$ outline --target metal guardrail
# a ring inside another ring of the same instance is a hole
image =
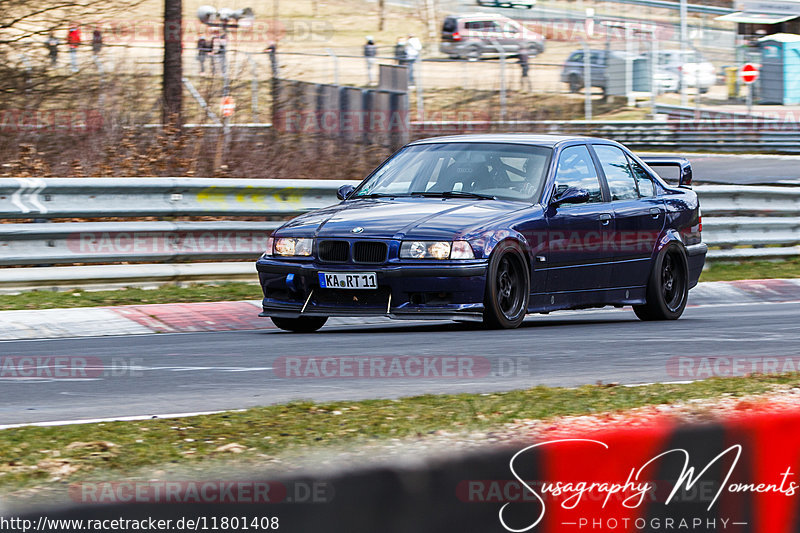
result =
[[[675,120],[613,121],[531,121],[425,121],[411,122],[411,132],[415,137],[462,133],[517,132],[597,136],[614,140],[636,149],[660,149],[665,150],[764,153],[800,153],[800,144],[796,141],[800,133],[800,127],[758,117],[739,117],[704,119],[697,120],[683,116]]]
[[[742,113],[701,109],[699,119],[695,117],[696,109],[677,106],[658,105],[657,112],[670,115],[667,120],[619,121],[586,121],[582,120],[564,121],[547,120],[461,121],[431,120],[410,122],[410,134],[415,137],[469,133],[502,132],[522,132],[600,136],[621,142],[633,148],[699,151],[799,154],[800,148],[797,138],[800,134],[800,126],[775,117],[752,115]],[[241,123],[230,127],[254,131],[273,128],[271,123],[255,124]],[[218,124],[186,124],[185,128],[220,128]],[[161,127],[149,123],[146,127]]]
[[[261,255],[270,232],[281,225],[280,221],[251,222],[245,221],[171,222],[167,221],[147,222],[126,222],[27,224],[0,224],[0,265],[7,266],[49,264],[108,263],[134,261],[174,262],[192,260],[224,260],[249,259]]]
[[[213,216],[275,216],[292,215],[326,206],[335,202],[335,190],[343,183],[324,180],[270,180],[195,178],[2,178],[0,182],[0,219],[39,218],[63,218]]]
[[[226,220],[194,221],[156,221],[126,220],[94,222],[19,223],[0,224],[0,266],[15,266],[108,263],[148,263],[26,268],[0,268],[0,292],[41,288],[134,286],[180,281],[247,279],[257,281],[252,262],[262,253],[269,233],[283,222],[266,217],[283,218],[336,203],[335,192],[344,182],[329,180],[251,180],[171,178],[144,178],[26,179],[0,179],[0,219],[35,219],[44,222],[48,219],[79,217],[92,219],[169,218],[180,216],[224,216]],[[703,238],[710,248],[708,257],[712,260],[770,258],[800,255],[800,187],[704,185],[695,189],[700,197],[703,215]],[[265,221],[236,221],[236,217],[264,216]],[[218,261],[214,263],[191,263],[195,261]]]

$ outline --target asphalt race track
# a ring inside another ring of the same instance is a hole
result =
[[[748,185],[756,185],[777,184],[796,185],[800,184],[800,156],[790,155],[763,155],[713,154],[668,152],[658,152],[658,155],[665,155],[672,156],[679,155],[687,158],[692,163],[694,183]],[[743,172],[742,168],[747,168],[748,172]]]
[[[800,303],[690,306],[678,322],[640,322],[630,309],[586,311],[530,316],[518,331],[485,331],[469,324],[388,322],[384,325],[327,327],[315,334],[300,335],[271,330],[0,342],[2,356],[69,356],[99,362],[107,371],[112,367],[120,376],[99,373],[90,378],[2,378],[0,385],[0,424],[7,424],[235,409],[297,399],[327,400],[406,396],[427,393],[499,391],[542,384],[564,386],[605,382],[634,383],[684,381],[697,376],[676,372],[675,356],[739,357],[800,356]],[[457,357],[491,364],[491,372],[465,372],[462,377],[347,378],[285,377],[276,372],[285,356],[376,356]]]

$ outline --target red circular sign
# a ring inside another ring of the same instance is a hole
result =
[[[227,118],[233,116],[235,109],[235,102],[231,96],[227,96],[222,99],[221,106],[221,110],[222,116]]]
[[[748,63],[743,66],[740,70],[739,74],[742,81],[746,84],[751,84],[757,80],[759,76],[759,70],[757,66]]]

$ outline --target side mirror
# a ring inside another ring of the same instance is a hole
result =
[[[349,195],[355,190],[355,187],[351,185],[342,185],[337,191],[337,198],[340,200],[346,200]]]
[[[563,204],[576,204],[585,203],[590,200],[590,194],[587,190],[574,187],[569,187],[565,190],[553,200],[552,200],[550,205],[554,207]]]

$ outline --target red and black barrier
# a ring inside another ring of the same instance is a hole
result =
[[[46,514],[48,521],[68,519],[91,520],[130,519],[185,520],[201,520],[207,526],[231,517],[263,524],[264,517],[278,517],[280,531],[303,532],[496,532],[511,531],[554,532],[697,532],[776,533],[800,530],[800,410],[781,414],[752,413],[707,424],[679,425],[666,418],[643,427],[621,427],[522,441],[469,454],[404,466],[358,467],[344,464],[340,473],[300,476],[262,483],[280,487],[280,498],[271,501],[263,490],[261,499],[238,502],[214,493],[227,484],[210,482],[191,499],[161,500],[128,498],[126,502],[102,503],[76,501],[72,507],[21,516],[32,521]],[[176,487],[192,486],[185,480],[177,480]],[[52,528],[48,531],[74,531],[78,528]]]

